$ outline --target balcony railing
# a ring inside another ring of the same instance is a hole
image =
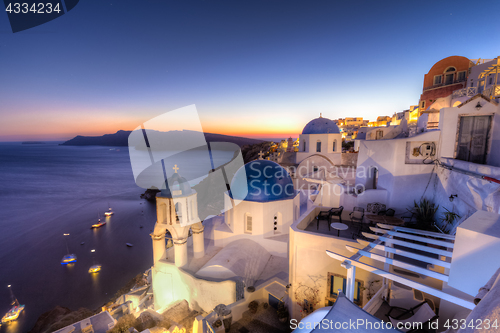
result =
[[[455,90],[452,95],[452,98],[457,98],[466,96],[469,97],[475,96],[477,93],[477,88],[475,87],[467,87],[457,90]]]
[[[424,87],[423,91],[434,89],[442,87],[444,87],[457,84],[466,82],[466,81],[465,77],[464,79],[458,79],[448,83],[444,82],[430,86],[426,87]]]
[[[489,98],[495,98],[500,97],[500,85],[494,85],[486,89],[482,92],[483,95]]]

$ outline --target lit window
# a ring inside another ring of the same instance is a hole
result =
[[[441,84],[442,82],[442,75],[438,75],[434,76],[434,85]]]

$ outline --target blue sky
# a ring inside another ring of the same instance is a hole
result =
[[[83,0],[66,15],[43,25],[15,34],[11,32],[6,13],[0,14],[0,60],[0,141],[35,139],[67,139],[79,134],[96,135],[113,132],[119,129],[132,129],[149,119],[170,110],[196,103],[205,131],[247,136],[297,135],[305,124],[320,114],[330,118],[357,116],[373,119],[380,115],[391,115],[418,103],[424,75],[434,63],[447,56],[460,55],[470,58],[492,58],[500,55],[500,27],[491,13],[500,11],[500,1],[485,1],[476,4],[469,1],[276,1],[272,0],[190,1],[179,0],[107,1]]]

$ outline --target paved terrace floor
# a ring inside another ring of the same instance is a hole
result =
[[[328,235],[334,237],[338,237],[338,230],[333,228],[332,227],[328,228],[329,224],[332,223],[340,222],[339,217],[333,216],[330,221],[326,220],[319,220],[319,229],[317,226],[317,219],[312,220],[304,230],[305,231]],[[339,237],[346,239],[353,239],[353,235],[356,235],[360,226],[359,224],[355,224],[351,222],[349,214],[351,212],[343,210],[341,218],[342,218],[342,222],[348,226],[348,229],[344,230],[340,230]],[[362,223],[362,231],[370,231],[368,223]],[[365,239],[361,234],[355,238]]]

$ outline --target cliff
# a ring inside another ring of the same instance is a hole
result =
[[[107,134],[100,136],[78,136],[63,143],[60,145],[79,146],[87,146],[91,145],[100,146],[128,146],[128,137],[131,131],[120,130],[113,134]],[[263,140],[254,139],[210,133],[204,133],[207,142],[228,142],[236,144],[239,146],[250,145],[263,142]],[[163,135],[167,141],[169,137],[173,135],[179,135],[175,131],[169,132],[150,131],[150,135]]]

